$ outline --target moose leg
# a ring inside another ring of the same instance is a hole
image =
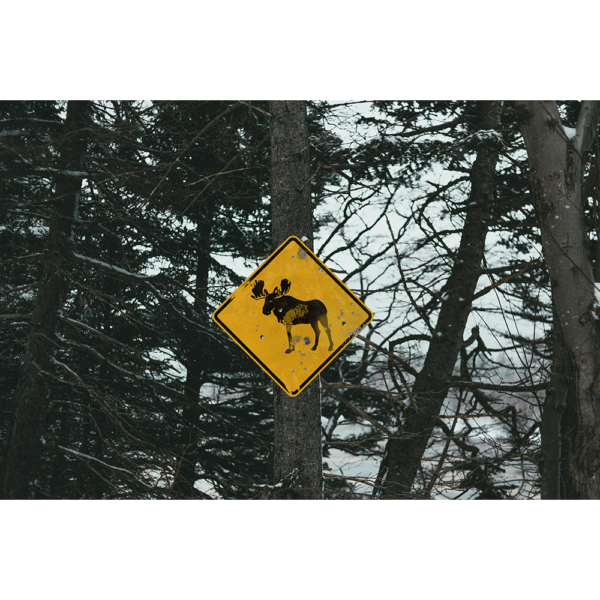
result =
[[[288,338],[289,346],[285,353],[289,353],[293,352],[295,345],[293,341],[293,339],[291,335],[291,325],[287,325],[286,329]]]
[[[310,323],[315,333],[315,342],[312,348],[310,349],[313,351],[317,349],[320,336],[320,333],[317,320],[314,320]]]
[[[328,322],[327,313],[323,313],[325,314],[321,314],[318,318],[319,321],[323,327],[328,337],[330,345],[328,349],[330,351],[334,350],[333,349],[333,341],[330,328]]]

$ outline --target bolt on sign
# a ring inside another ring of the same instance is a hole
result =
[[[347,288],[301,240],[294,236],[285,240],[213,314],[214,321],[290,396],[296,396],[328,365],[373,318],[371,310]]]

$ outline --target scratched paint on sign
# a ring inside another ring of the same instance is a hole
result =
[[[312,252],[303,242],[294,236],[289,238],[262,263],[258,268],[213,314],[214,321],[287,393],[292,396],[299,394],[349,343],[373,319],[373,314]]]

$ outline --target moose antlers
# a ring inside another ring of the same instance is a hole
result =
[[[264,289],[264,280],[257,280],[254,284],[252,288],[252,297],[256,300],[263,298],[269,295],[268,290]],[[274,297],[279,297],[287,293],[291,286],[291,282],[287,279],[282,279],[281,284],[281,289],[277,287],[273,292]]]
[[[268,295],[268,291],[264,289],[264,280],[257,280],[253,286],[252,291],[252,297],[257,300],[265,297]]]
[[[283,279],[281,282],[281,292],[277,287],[275,290],[276,295],[279,296],[286,294],[289,290],[291,286],[291,282],[287,279]]]

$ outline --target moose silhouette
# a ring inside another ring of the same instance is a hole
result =
[[[265,299],[262,313],[267,316],[273,311],[279,322],[285,324],[289,343],[289,347],[285,352],[289,354],[295,349],[295,343],[291,334],[292,325],[310,324],[315,332],[315,342],[311,350],[317,349],[320,336],[318,322],[322,325],[329,339],[330,345],[328,350],[333,351],[333,342],[327,318],[327,309],[323,302],[317,299],[306,301],[296,299],[291,296],[285,295],[291,287],[291,282],[286,279],[282,279],[280,288],[276,287],[274,291],[270,293],[264,288],[264,280],[257,280],[254,284],[252,290],[252,297],[256,300]]]

